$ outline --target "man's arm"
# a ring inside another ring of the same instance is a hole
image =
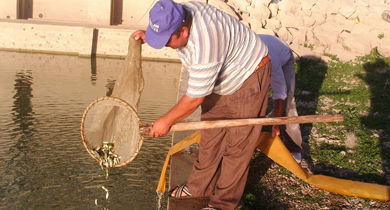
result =
[[[171,126],[177,122],[185,118],[195,111],[199,105],[203,102],[204,98],[205,97],[196,98],[192,98],[186,95],[184,95],[176,105],[169,111],[163,116],[157,119],[153,124],[152,131],[151,129],[150,136],[153,137],[158,137],[163,136],[167,134]]]
[[[282,99],[277,99],[275,100],[274,101],[274,117],[282,117],[284,108],[284,104]],[[272,136],[275,137],[276,135],[280,135],[280,130],[279,125],[274,125],[272,128]]]

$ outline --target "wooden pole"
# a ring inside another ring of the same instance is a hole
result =
[[[238,119],[229,120],[207,121],[180,123],[175,124],[171,127],[170,131],[181,131],[192,130],[209,129],[231,127],[261,125],[265,126],[270,125],[298,124],[310,123],[327,122],[343,122],[343,115],[306,115],[308,116],[285,117],[263,118]]]

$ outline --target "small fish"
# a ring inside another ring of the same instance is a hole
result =
[[[103,142],[103,144],[94,148],[91,149],[92,153],[99,162],[99,164],[102,170],[104,170],[104,166],[106,169],[106,180],[108,177],[108,168],[114,167],[115,165],[119,164],[121,157],[114,153],[114,143],[107,142]]]

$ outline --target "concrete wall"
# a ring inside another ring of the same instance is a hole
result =
[[[16,19],[17,17],[17,0],[1,0],[0,3],[0,18],[12,19]]]
[[[68,54],[77,55],[83,57],[90,57],[93,53],[98,57],[115,57],[122,58],[126,57],[128,50],[128,40],[130,36],[136,29],[126,29],[114,27],[107,27],[95,28],[87,26],[50,24],[44,24],[37,22],[26,20],[16,20],[0,20],[0,50],[31,52],[37,52],[61,54]],[[170,48],[165,48],[158,50],[152,48],[144,43],[142,50],[142,54],[145,59],[156,60],[166,60],[179,61],[176,51]]]
[[[156,0],[144,0],[140,1],[132,0],[68,0],[64,1],[50,0],[0,0],[0,18],[11,19],[32,19],[46,21],[81,23],[87,24],[112,25],[118,25],[129,26],[142,25],[146,26],[148,23],[148,12]],[[175,0],[178,2],[182,2],[187,0]],[[207,0],[199,0],[203,2]]]
[[[126,57],[128,49],[128,40],[130,36],[135,30],[146,29],[149,17],[148,13],[151,7],[158,0],[144,0],[140,1],[130,0],[68,0],[64,1],[42,0],[0,0],[0,50],[4,50],[64,54],[72,54],[87,57],[94,55],[101,57]],[[161,50],[156,50],[145,44],[143,47],[143,57],[147,59],[156,60],[167,60],[180,61],[174,49],[164,48]],[[187,0],[177,0],[177,2],[182,2]],[[206,0],[199,0],[205,3]]]

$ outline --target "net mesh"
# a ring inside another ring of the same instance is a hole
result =
[[[140,134],[139,129],[140,121],[137,115],[137,112],[141,94],[144,86],[144,80],[141,65],[141,45],[140,41],[136,41],[130,37],[129,42],[128,53],[123,66],[117,78],[111,97],[100,98],[91,103],[84,113],[81,125],[81,133],[84,145],[91,156],[98,161],[92,150],[99,148],[108,143],[113,143],[113,152],[120,157],[119,163],[114,166],[117,167],[122,166],[133,160],[138,153],[142,144],[143,138]]]

